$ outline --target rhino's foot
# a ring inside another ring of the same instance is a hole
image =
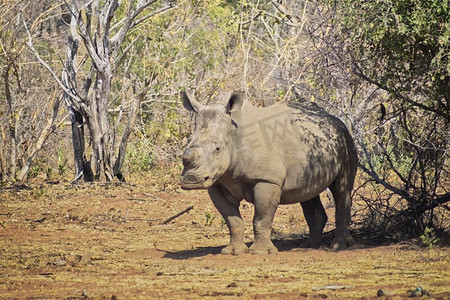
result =
[[[276,254],[278,253],[278,249],[274,246],[272,242],[270,240],[267,242],[256,242],[256,240],[250,248],[250,253],[255,255],[268,254]]]
[[[332,243],[332,246],[333,250],[342,250],[347,248],[355,244],[356,243],[350,234],[351,233],[347,233],[347,234],[337,237],[336,237]]]
[[[298,245],[298,248],[304,248],[319,249],[321,245],[321,241],[314,241],[308,240],[303,242]]]
[[[245,253],[248,253],[249,251],[248,247],[244,244],[240,245],[229,244],[221,250],[221,254],[226,255],[237,255]]]

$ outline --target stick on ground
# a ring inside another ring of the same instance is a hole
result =
[[[171,217],[162,222],[161,224],[166,224],[170,222],[176,218],[177,218],[182,215],[188,212],[194,208],[194,206],[190,206],[188,207],[182,211]]]

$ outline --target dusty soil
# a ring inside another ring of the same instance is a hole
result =
[[[0,191],[0,299],[124,299],[147,298],[176,299],[212,298],[290,299],[317,298],[375,298],[381,288],[394,299],[406,297],[407,291],[420,286],[437,298],[450,299],[450,248],[441,246],[430,249],[418,246],[412,241],[391,245],[370,245],[366,241],[348,250],[337,252],[330,251],[326,246],[318,250],[296,248],[306,237],[306,224],[299,205],[281,206],[275,218],[273,239],[280,252],[276,255],[255,256],[248,254],[237,256],[220,255],[220,249],[229,242],[227,229],[204,191],[183,192],[175,189],[163,192],[155,188],[132,185],[90,185],[72,186],[67,184],[6,188]],[[253,209],[251,204],[243,204],[242,210],[246,223],[247,243],[252,241],[251,221]],[[164,224],[167,219],[186,209],[193,206],[189,211]],[[330,205],[327,210],[330,215],[333,209]],[[327,230],[334,227],[331,220]]]

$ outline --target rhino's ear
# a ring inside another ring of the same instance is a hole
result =
[[[239,111],[241,108],[243,104],[244,100],[244,94],[241,92],[234,92],[231,96],[226,105],[226,110],[228,114],[231,114],[233,112]]]
[[[199,111],[202,107],[202,105],[196,101],[192,95],[187,95],[189,94],[185,91],[181,91],[180,94],[182,98],[183,102],[183,105],[187,110],[192,111],[198,113]]]

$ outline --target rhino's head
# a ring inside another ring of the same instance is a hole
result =
[[[206,189],[215,183],[229,168],[233,157],[233,139],[235,127],[231,118],[231,113],[241,110],[243,102],[243,97],[242,93],[238,92],[233,93],[225,105],[203,106],[185,92],[182,92],[183,105],[188,110],[196,113],[195,131],[191,137],[191,141],[187,146],[183,154],[183,161],[184,169],[181,176],[181,187],[184,189]]]

